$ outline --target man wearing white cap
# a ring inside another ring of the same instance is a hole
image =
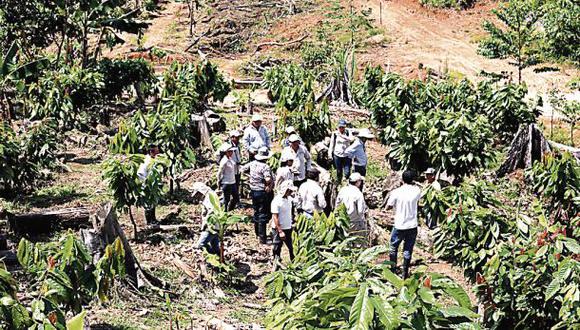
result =
[[[280,162],[281,163],[276,173],[275,183],[274,187],[276,192],[278,191],[282,183],[283,182],[288,180],[293,181],[294,177],[294,174],[292,170],[293,161],[294,159],[289,157],[286,153],[285,155],[281,155]]]
[[[293,126],[288,126],[285,130],[286,136],[287,137],[283,140],[282,145],[283,148],[287,147],[290,145],[289,138],[292,134],[298,134]]]
[[[320,172],[316,169],[310,169],[307,174],[308,179],[302,184],[298,190],[297,199],[298,197],[298,209],[302,211],[305,216],[309,218],[313,217],[314,213],[322,213],[326,207],[326,201],[323,190],[320,186],[319,179]]]
[[[370,139],[374,139],[374,136],[368,128],[365,128],[360,130],[354,142],[345,150],[345,154],[349,156],[352,159],[354,168],[353,171],[360,173],[363,177],[366,176],[366,169],[368,160],[366,150],[365,142]]]
[[[258,150],[262,147],[271,148],[271,143],[269,134],[266,128],[262,124],[263,118],[260,114],[256,114],[252,116],[252,121],[250,125],[245,129],[243,138],[242,142],[245,148],[249,152],[250,162]]]
[[[219,239],[217,233],[217,227],[212,230],[208,227],[207,220],[214,210],[211,200],[212,198],[218,202],[218,198],[215,192],[208,186],[200,182],[195,182],[191,188],[193,200],[194,204],[200,204],[204,207],[204,211],[202,215],[202,224],[200,237],[196,245],[197,249],[204,249],[209,253],[219,255]]]
[[[249,183],[254,213],[253,220],[256,234],[259,238],[262,244],[266,244],[266,231],[267,223],[270,219],[270,203],[272,199],[273,185],[273,180],[271,168],[265,161],[272,156],[267,147],[261,147],[255,156],[254,160],[242,167],[241,171],[245,173],[249,172]]]
[[[296,190],[296,188],[292,181],[286,181],[281,184],[280,190],[274,198],[271,204],[272,218],[271,224],[272,232],[272,238],[274,262],[274,270],[275,270],[281,254],[282,245],[285,244],[287,246],[291,261],[294,257],[292,242],[292,227],[293,223],[292,208],[292,196]]]
[[[429,189],[433,189],[436,191],[441,191],[441,185],[436,178],[436,172],[434,168],[428,168],[424,173],[426,178],[427,184],[424,188],[422,194],[423,197]],[[431,213],[424,210],[425,220],[426,224],[429,229],[435,229],[436,225],[437,225],[436,221]]]
[[[282,150],[281,156],[293,159],[292,169],[294,173],[294,181],[296,186],[299,187],[306,179],[306,175],[307,171],[311,169],[311,156],[309,152],[303,144],[302,146],[300,137],[296,134],[292,134],[289,138],[290,145]]]
[[[343,174],[347,179],[350,175],[352,161],[351,157],[346,154],[346,149],[350,146],[354,139],[346,128],[347,124],[346,120],[342,119],[338,123],[338,127],[337,131],[333,132],[330,139],[330,143],[328,151],[328,156],[330,160],[332,160],[336,169],[338,183],[342,183]]]
[[[367,210],[367,206],[361,188],[364,182],[364,178],[359,172],[353,172],[349,178],[349,184],[342,188],[339,192],[336,200],[335,207],[338,208],[341,204],[345,205],[348,214],[351,221],[352,228],[356,231],[363,231],[367,228],[365,216]]]
[[[233,159],[233,155],[236,149],[236,148],[228,144],[225,153],[219,164],[218,173],[218,182],[223,192],[224,206],[225,211],[230,211],[236,207],[239,201],[239,195],[238,186],[236,182],[237,163]]]

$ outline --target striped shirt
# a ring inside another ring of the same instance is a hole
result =
[[[255,191],[265,191],[266,187],[266,179],[272,180],[272,172],[270,167],[267,163],[255,160],[247,164],[242,167],[241,171],[245,173],[249,172],[249,182],[250,190]]]

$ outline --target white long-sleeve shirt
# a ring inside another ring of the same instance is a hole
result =
[[[348,130],[344,132],[347,134],[343,134],[338,131],[332,132],[328,155],[331,160],[333,156],[340,157],[347,157],[346,150],[351,144],[353,142],[353,138],[348,134]]]
[[[306,172],[312,168],[311,160],[311,156],[309,152],[304,145],[300,145],[297,151],[295,151],[290,146],[283,149],[281,156],[281,158],[286,157],[293,159],[292,171],[294,172],[294,180],[301,181],[306,178]]]
[[[244,148],[252,153],[256,153],[258,149],[265,146],[269,149],[271,148],[271,143],[269,134],[267,130],[264,126],[260,126],[258,130],[252,124],[245,129],[244,134],[242,141]]]
[[[351,184],[348,184],[339,191],[336,201],[335,207],[339,207],[342,203],[345,205],[347,212],[352,223],[365,220],[365,214],[367,210],[367,206],[362,193],[359,188]]]
[[[283,167],[279,167],[276,173],[275,184],[275,190],[277,191],[280,186],[283,182],[288,180],[293,181],[294,179],[294,174],[292,171],[291,167],[287,166],[281,166]]]
[[[146,156],[143,163],[139,166],[139,168],[137,172],[137,175],[140,180],[145,181],[147,177],[149,174],[149,167],[153,159],[150,155],[146,155]]]
[[[221,182],[221,184],[235,184],[236,182],[235,176],[237,169],[237,165],[232,158],[227,158],[225,155],[220,162],[218,173],[218,182]]]
[[[316,181],[308,179],[306,182],[301,185],[298,191],[298,199],[300,208],[308,213],[312,214],[316,212],[319,213],[323,212],[323,211],[326,206],[326,202],[323,190],[320,186]]]
[[[367,164],[368,159],[366,153],[365,146],[359,138],[358,138],[345,150],[345,154],[349,157],[353,159],[353,165],[362,166],[366,166]]]

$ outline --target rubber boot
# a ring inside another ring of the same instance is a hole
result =
[[[145,209],[145,213],[144,211],[145,216],[146,224],[150,225],[156,223],[155,207],[150,209]]]
[[[397,256],[395,255],[390,255],[390,260],[392,264],[391,267],[391,271],[396,274],[397,268]]]
[[[258,226],[258,233],[259,239],[261,244],[267,244],[266,231],[267,224],[265,223],[259,223]]]
[[[409,272],[410,264],[411,260],[409,259],[404,259],[403,262],[403,279],[407,279],[409,276]]]
[[[256,237],[259,237],[259,224],[258,222],[254,222],[254,229]]]

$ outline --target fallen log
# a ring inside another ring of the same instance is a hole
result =
[[[250,88],[253,86],[261,86],[263,82],[263,80],[233,80],[233,87],[237,89]]]
[[[197,280],[198,278],[195,273],[193,269],[188,265],[176,256],[173,256],[173,257],[172,261],[174,265],[182,271],[193,280]]]
[[[91,209],[88,207],[81,207],[77,208],[70,208],[58,210],[52,210],[41,212],[35,212],[19,214],[15,214],[7,213],[7,217],[10,230],[18,234],[42,234],[49,233],[58,229],[66,229],[71,228],[75,229],[84,228],[90,228],[91,224],[89,220]]]

